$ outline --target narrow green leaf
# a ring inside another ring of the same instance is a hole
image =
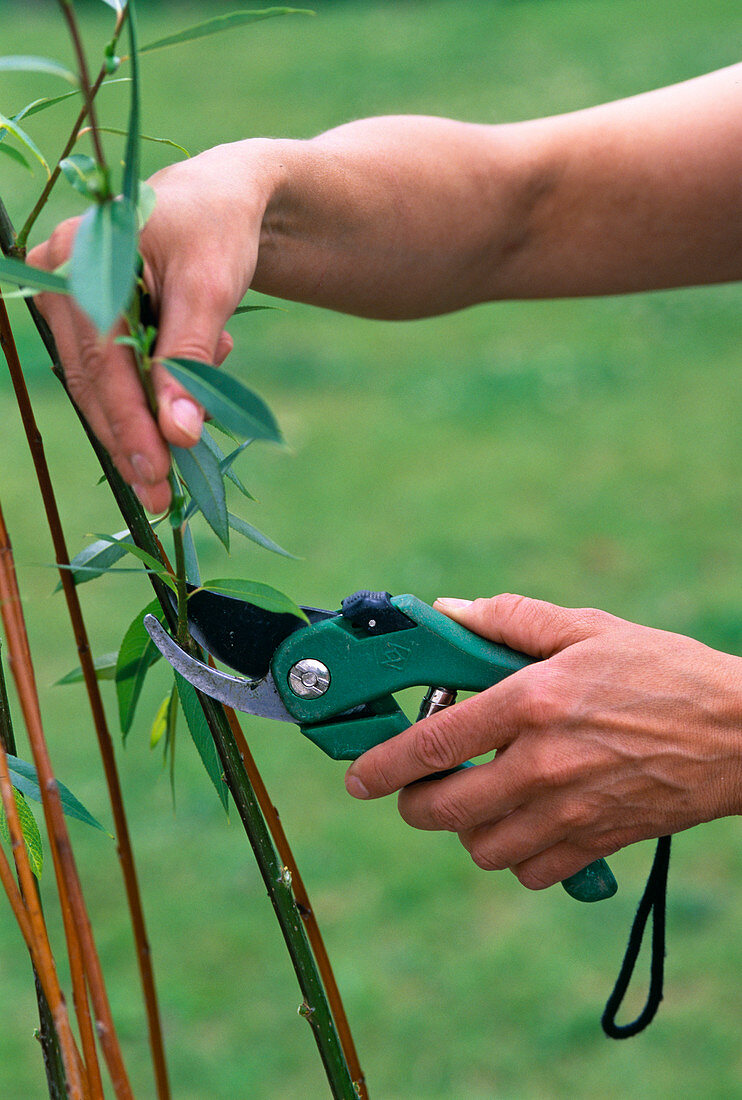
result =
[[[97,541],[87,546],[74,557],[70,563],[73,580],[76,585],[92,580],[108,571],[117,562],[127,554],[132,544],[128,529],[111,536]],[[59,591],[62,587],[60,582],[54,591]]]
[[[36,771],[33,765],[9,754],[8,759],[10,778],[13,785],[27,797],[41,803],[41,795]],[[79,820],[106,833],[107,831],[78,800],[66,786],[57,780],[57,785],[63,810],[66,816]]]
[[[202,586],[206,590],[221,594],[237,597],[264,609],[280,613],[290,613],[306,621],[306,615],[289,597],[270,586],[253,581],[229,578],[205,581]]]
[[[74,73],[60,63],[48,58],[22,55],[0,56],[0,72],[18,71],[31,72],[38,72],[60,77],[75,86],[79,83]]]
[[[41,270],[26,264],[14,258],[0,256],[0,284],[7,282],[20,287],[26,287],[43,292],[50,292],[65,293],[69,292],[68,282],[65,278],[55,273]]]
[[[102,178],[96,160],[86,154],[73,154],[59,162],[60,168],[68,181],[74,189],[87,198],[94,199],[101,191]]]
[[[94,666],[96,674],[96,678],[100,681],[107,680],[114,680],[118,653],[114,652],[94,658]],[[84,681],[83,668],[79,666],[56,682],[53,686],[64,686],[79,683]]]
[[[221,473],[228,478],[239,490],[244,496],[253,501],[253,497],[232,469],[232,465],[243,451],[254,441],[248,439],[226,456],[211,435],[204,428],[202,432],[202,442],[211,450],[218,462]]]
[[[29,163],[20,151],[11,146],[0,143],[0,153],[6,156],[27,169],[27,170],[33,174],[33,172]]]
[[[43,846],[40,832],[34,816],[23,795],[20,791],[14,788],[13,794],[18,814],[21,831],[32,871],[36,878],[40,878],[43,867]],[[8,843],[11,839],[10,831],[4,806],[0,803],[0,834]]]
[[[23,118],[32,116],[58,104],[74,96],[78,96],[82,93],[78,89],[53,97],[44,97],[30,103],[19,112],[13,116],[13,120],[17,122]],[[130,83],[131,77],[120,77],[106,81],[100,86],[103,87],[119,83]],[[0,141],[2,136],[0,133]]]
[[[91,207],[82,218],[75,238],[70,271],[70,288],[77,302],[88,315],[101,333],[107,333],[118,317],[128,306],[133,294],[138,271],[137,243],[138,237],[136,207],[125,197]]]
[[[137,209],[139,231],[141,232],[149,220],[155,208],[156,202],[156,193],[153,187],[145,182],[140,182],[139,191],[139,199]]]
[[[240,517],[228,512],[228,520],[230,528],[240,534],[267,550],[285,557],[291,558],[296,560],[296,556],[285,550],[263,533]]]
[[[261,398],[236,379],[212,366],[193,360],[177,358],[163,360],[163,364],[171,375],[183,384],[188,391],[216,418],[227,428],[245,437],[281,442],[282,437],[272,412]]]
[[[210,19],[176,33],[153,41],[142,47],[139,52],[143,54],[217,33],[247,24],[278,16],[293,14],[314,15],[312,11],[305,9],[299,9],[283,7],[272,7],[267,9],[236,12]]]
[[[34,157],[42,166],[46,172],[47,178],[50,178],[51,173],[48,165],[43,155],[28,134],[12,119],[7,118],[0,113],[0,133],[4,130],[13,135]]]
[[[189,731],[209,777],[215,788],[226,811],[228,811],[228,789],[224,780],[222,768],[214,743],[195,690],[192,685],[176,672],[175,679],[182,708]]]
[[[139,54],[137,38],[137,21],[135,0],[129,0],[127,5],[131,71],[132,82],[122,188],[124,198],[136,209],[138,205],[139,195],[140,158],[140,93],[139,70]]]
[[[150,748],[154,749],[160,741],[167,731],[169,719],[169,709],[173,702],[173,692],[171,691],[163,700],[156,713],[150,732]]]
[[[285,310],[281,310],[280,307],[263,305],[249,305],[245,306],[239,306],[234,311],[233,316],[244,314],[256,311],[279,311],[286,312]]]
[[[148,567],[148,571],[154,573],[171,588],[176,591],[176,583],[173,577],[166,569],[156,558],[134,544],[126,542],[126,552],[131,554],[140,560]],[[116,537],[103,534],[97,534],[96,537],[103,542],[110,544],[118,544]]]
[[[144,134],[140,134],[140,140],[165,145],[175,149],[184,154],[184,156],[190,159],[192,155],[188,150],[173,140]],[[120,136],[128,136],[128,132],[122,129],[108,126],[98,126],[99,131]],[[274,307],[254,307],[257,308],[276,308]]]
[[[119,14],[125,9],[126,0],[102,0],[106,4]]]
[[[125,633],[117,658],[115,677],[121,732],[125,738],[131,727],[142,688],[149,668],[160,658],[161,654],[148,635],[143,624],[144,615],[153,614],[162,622],[163,616],[159,601],[154,600],[136,616]]]
[[[186,574],[186,578],[189,583],[198,586],[201,584],[199,566],[197,554],[192,532],[189,524],[186,521],[183,526],[183,543]]]
[[[194,447],[187,449],[171,446],[171,450],[182,478],[193,500],[198,506],[209,524],[228,550],[229,546],[229,528],[223,476],[217,459],[201,439]]]

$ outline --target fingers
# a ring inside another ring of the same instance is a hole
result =
[[[346,787],[351,795],[361,798],[377,798],[393,792],[431,774],[456,767],[470,758],[507,745],[529,718],[522,710],[520,700],[525,697],[523,681],[531,672],[526,668],[493,687],[416,724],[397,736],[371,749],[353,763],[346,774]],[[507,715],[507,721],[503,721],[502,715]]]
[[[536,657],[547,658],[567,647],[603,631],[616,619],[606,613],[590,609],[569,609],[538,600],[511,594],[503,594],[491,598],[468,601],[440,599],[433,606],[470,630],[491,640]]]
[[[222,363],[232,348],[231,338],[223,329],[234,308],[233,295],[218,285],[211,285],[207,276],[202,283],[184,272],[170,270],[162,292],[156,353],[159,360],[182,358],[213,364]],[[158,410],[158,424],[164,438],[173,445],[181,447],[193,446],[200,437],[206,412],[167,371],[161,362],[154,365],[152,375]]]

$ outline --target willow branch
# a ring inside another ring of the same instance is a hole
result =
[[[72,625],[105,775],[117,840],[117,849],[126,891],[148,1024],[149,1039],[159,1100],[169,1100],[170,1092],[158,1002],[150,949],[133,852],[113,746],[77,590],[69,567],[70,561],[41,436],[37,426],[7,314],[5,304],[0,295],[0,343],[4,350],[29,447],[31,452],[52,539],[68,610]]]
[[[13,655],[12,669],[38,779],[57,884],[63,911],[69,909],[75,934],[79,940],[89,991],[96,1015],[96,1028],[117,1098],[130,1100],[132,1095],[113,1022],[104,982],[63,813],[57,782],[54,776],[45,740],[31,656],[12,558],[11,546],[4,520],[0,511],[0,609],[9,646]]]
[[[76,18],[70,0],[59,0],[59,6],[68,25],[73,46],[77,60],[79,79],[90,124],[91,134],[97,162],[100,168],[106,171],[106,163],[99,133],[94,103],[94,93],[91,86],[85,53],[80,36]]]
[[[34,979],[39,1015],[39,1032],[50,1100],[67,1100],[67,1085],[58,1037],[48,1002],[35,967],[33,967]],[[18,756],[2,658],[0,653],[0,741],[7,754]]]

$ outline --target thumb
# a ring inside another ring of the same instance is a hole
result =
[[[613,618],[605,612],[588,609],[569,609],[543,601],[513,594],[502,594],[489,598],[482,598],[470,601],[441,598],[434,603],[435,609],[447,615],[468,629],[488,639],[535,657],[547,658],[568,647],[604,631]]]
[[[221,363],[230,349],[231,342],[224,332],[224,325],[233,310],[213,301],[201,286],[193,292],[188,292],[188,284],[184,279],[173,293],[163,293],[160,307],[159,328],[156,351],[158,361],[153,368],[153,383],[157,400],[159,428],[166,440],[175,446],[191,447],[199,440],[206,411],[187,390],[169,374],[163,360],[181,358],[195,360],[213,365]]]

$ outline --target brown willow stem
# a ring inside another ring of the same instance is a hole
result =
[[[68,25],[77,61],[80,83],[90,124],[91,135],[98,165],[107,176],[107,167],[99,133],[94,103],[94,95],[90,81],[85,53],[80,36],[76,18],[70,0],[58,0],[63,15]]]
[[[39,1033],[50,1100],[67,1100],[67,1086],[59,1042],[52,1015],[37,972],[34,966],[33,970],[39,1015]],[[2,658],[0,653],[0,741],[7,754],[17,755],[17,750]]]
[[[9,647],[13,656],[12,670],[37,773],[57,885],[63,912],[69,911],[75,934],[79,940],[88,985],[96,1016],[96,1028],[117,1099],[130,1100],[132,1095],[113,1022],[101,969],[62,808],[57,782],[54,776],[44,734],[32,661],[7,529],[0,510],[0,608]]]
[[[27,946],[50,1008],[61,1044],[66,1076],[73,1095],[81,1097],[88,1094],[87,1084],[84,1080],[80,1060],[71,1030],[66,1006],[57,975],[56,968],[25,847],[10,779],[7,756],[4,745],[0,742],[0,790],[13,846],[13,852],[21,887],[16,886],[4,853],[0,848],[0,878]],[[7,612],[7,595],[5,587],[0,580],[0,595],[4,620]],[[5,546],[0,546],[0,578],[5,576],[6,554]],[[12,633],[5,626],[12,658],[13,654]]]
[[[60,566],[60,576],[82,668],[111,804],[117,841],[117,850],[125,886],[147,1016],[150,1046],[159,1100],[168,1100],[170,1092],[156,987],[134,857],[113,746],[78,595],[69,566],[69,556],[40,432],[37,426],[4,302],[0,294],[0,344],[4,350],[42,497],[57,561]]]
[[[320,972],[345,1058],[360,1100],[368,1100],[364,1074],[362,1070],[342,999],[312,905],[276,808],[272,802],[245,738],[236,714],[232,709],[225,707],[225,712],[236,744],[281,861],[290,872],[295,900],[300,914]]]

